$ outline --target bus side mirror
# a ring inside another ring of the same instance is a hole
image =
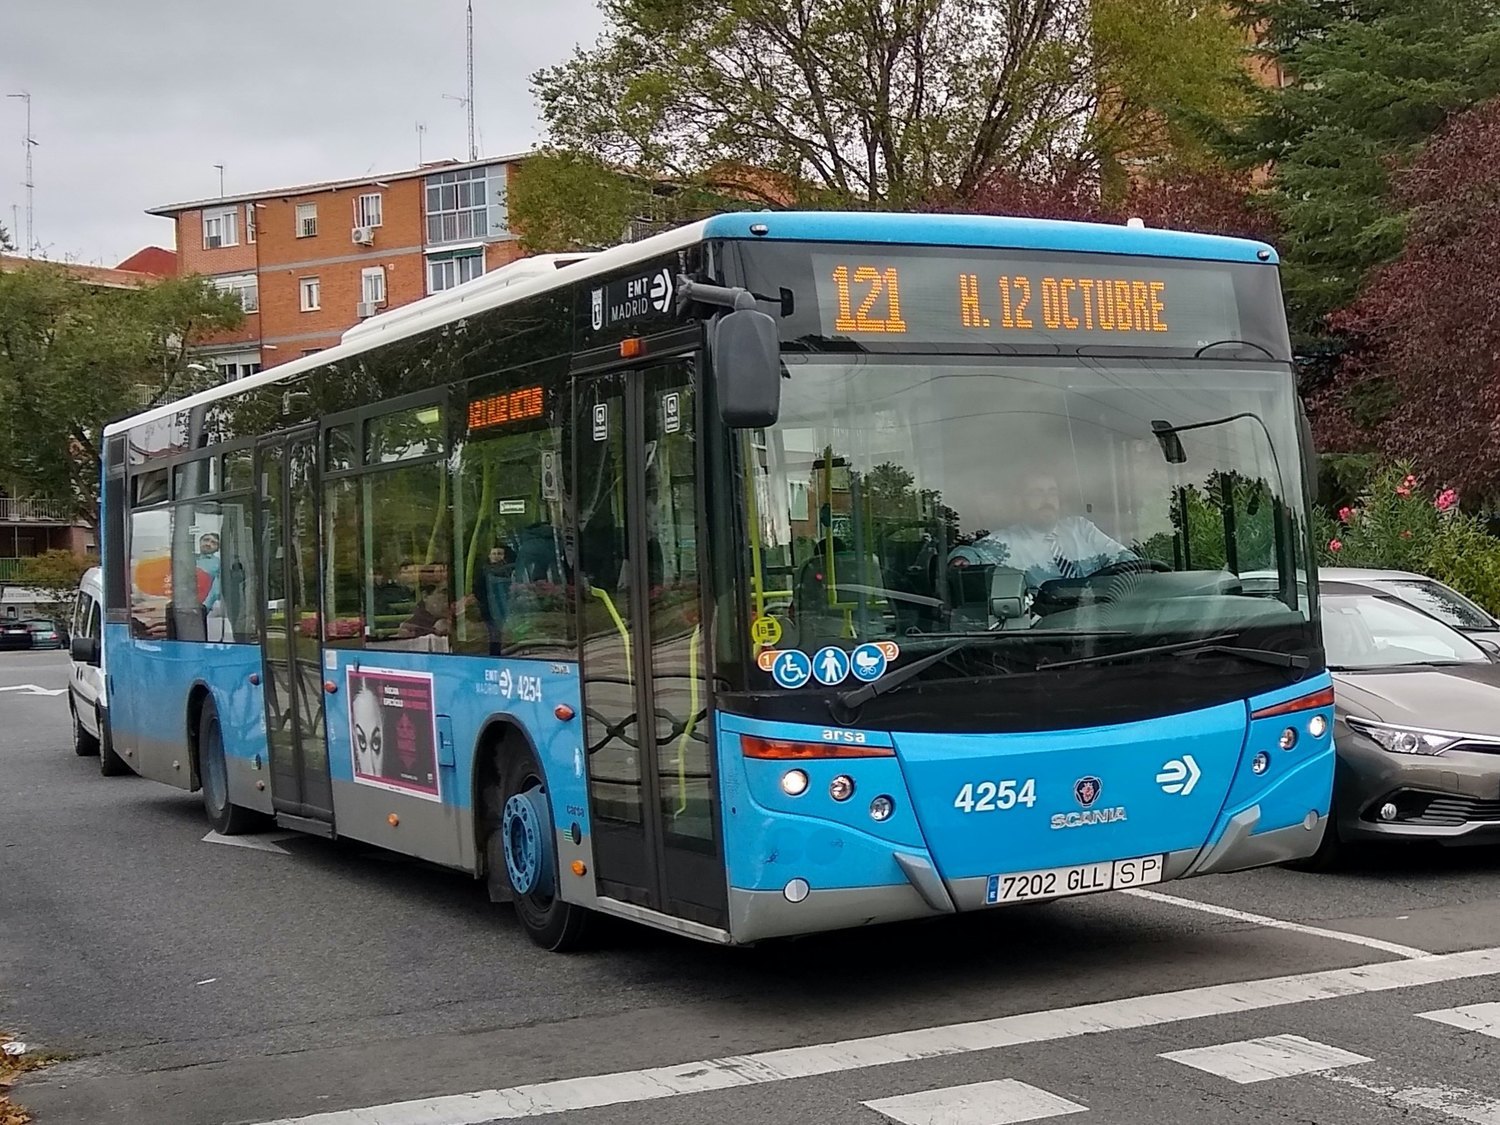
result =
[[[741,308],[714,320],[710,342],[710,357],[713,365],[720,417],[728,427],[739,429],[768,427],[776,422],[779,416],[781,370],[777,323],[771,316],[758,310]]]
[[[95,637],[74,635],[70,641],[70,656],[74,662],[97,667],[100,663],[99,641]]]

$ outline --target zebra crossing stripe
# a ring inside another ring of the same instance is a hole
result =
[[[1281,1035],[1160,1054],[1160,1058],[1180,1063],[1240,1084],[1247,1084],[1317,1072],[1371,1062],[1370,1058],[1295,1035]]]
[[[1474,1032],[1500,1039],[1500,1003],[1490,1002],[1434,1011],[1420,1014],[1420,1018],[1448,1025],[1466,1031]]]
[[[902,1125],[1013,1125],[1084,1112],[1089,1108],[1018,1080],[1006,1079],[945,1088],[861,1103],[868,1108]]]

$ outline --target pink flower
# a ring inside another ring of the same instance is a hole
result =
[[[1411,495],[1412,491],[1411,487],[1403,485],[1396,488],[1395,491],[1398,496],[1403,497],[1408,497]]]
[[[1417,480],[1415,476],[1409,474],[1404,478],[1403,485],[1409,488],[1413,487],[1417,484]]]
[[[1337,552],[1342,549],[1342,542],[1336,538],[1330,541],[1328,546],[1329,546],[1330,551]]]
[[[1449,488],[1440,493],[1435,502],[1435,506],[1439,512],[1446,512],[1457,503],[1457,494],[1455,490]]]
[[[1403,530],[1400,534],[1400,538],[1409,540],[1412,536],[1412,532],[1409,530]]]
[[[1340,509],[1338,513],[1338,519],[1342,522],[1348,523],[1353,514],[1353,508],[1346,506]]]

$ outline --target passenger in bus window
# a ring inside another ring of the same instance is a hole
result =
[[[493,656],[501,655],[504,623],[508,606],[509,592],[515,569],[514,553],[508,547],[498,544],[490,548],[487,559],[476,568],[471,593],[488,630],[489,654]]]
[[[432,567],[427,569],[444,571],[441,580],[423,589],[415,608],[407,619],[401,624],[396,633],[397,639],[408,639],[425,636],[447,636],[450,630],[449,621],[450,609],[446,568]]]

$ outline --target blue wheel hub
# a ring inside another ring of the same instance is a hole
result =
[[[506,866],[512,887],[518,895],[546,897],[552,895],[555,866],[553,834],[550,813],[544,793],[538,786],[508,798],[503,810],[501,828]]]

